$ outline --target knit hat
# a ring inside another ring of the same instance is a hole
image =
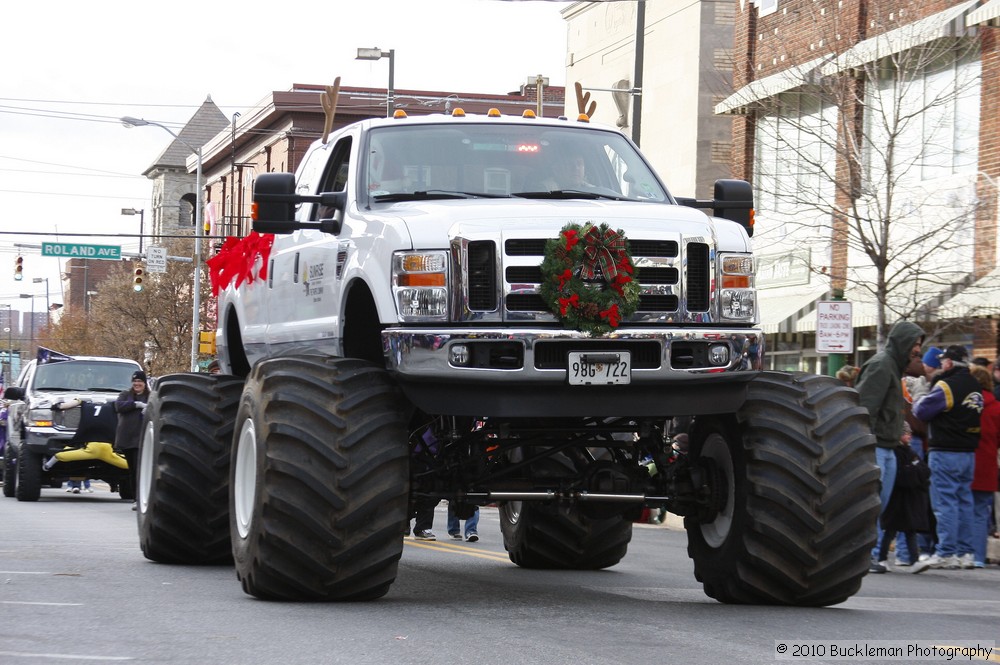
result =
[[[142,382],[147,382],[146,374],[143,371],[139,370],[133,373],[132,377],[132,381],[139,380],[144,381]]]
[[[924,355],[922,359],[923,364],[936,369],[940,369],[941,367],[940,357],[944,351],[937,347],[931,347]]]
[[[968,356],[968,352],[964,346],[958,345],[949,345],[941,354],[941,358],[947,358],[955,362],[967,362]]]

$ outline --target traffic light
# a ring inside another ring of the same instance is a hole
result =
[[[143,289],[144,271],[142,267],[138,267],[134,269],[133,286],[133,290],[140,293]]]
[[[23,277],[23,257],[17,256],[15,260],[14,277],[14,281],[21,281]]]
[[[216,355],[216,332],[212,331],[208,332],[201,331],[203,332],[199,332],[199,353],[214,356]]]

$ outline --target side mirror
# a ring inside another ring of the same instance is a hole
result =
[[[16,386],[12,386],[7,388],[4,393],[4,399],[11,400],[24,400],[24,389]]]
[[[294,174],[288,173],[269,173],[257,176],[254,186],[253,199],[253,229],[260,233],[288,233],[295,229],[285,226],[294,221],[295,206],[299,199],[295,195],[295,181]]]
[[[731,179],[720,179],[715,182],[714,189],[714,198],[710,200],[702,200],[680,197],[675,197],[678,203],[685,206],[706,209],[712,209],[713,216],[735,222],[743,226],[749,236],[753,236],[754,224],[753,195],[751,186],[747,181]]]
[[[713,212],[714,216],[734,221],[745,228],[749,236],[753,236],[754,217],[752,189],[750,183],[743,180],[727,179],[720,179],[715,182],[714,191],[715,206]]]

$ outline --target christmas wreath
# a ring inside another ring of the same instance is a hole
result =
[[[622,230],[612,230],[605,224],[596,225],[589,223],[584,225],[568,224],[562,229],[558,237],[547,241],[541,267],[542,279],[540,294],[547,306],[567,328],[576,329],[596,337],[611,331],[635,312],[638,306],[640,287],[636,279],[636,269],[629,252],[628,242]]]

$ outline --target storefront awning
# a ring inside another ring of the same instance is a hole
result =
[[[812,286],[795,293],[789,293],[787,289],[780,289],[781,295],[763,290],[758,291],[758,303],[761,316],[761,325],[764,333],[773,333],[782,332],[783,324],[787,323],[783,330],[794,333],[794,325],[802,310],[810,306],[822,297],[829,289],[825,286]]]
[[[968,318],[997,317],[1000,313],[1000,266],[975,282],[954,297],[944,303],[939,311],[939,317],[944,318]]]
[[[821,57],[800,65],[793,66],[774,74],[754,81],[744,86],[716,106],[713,111],[719,115],[730,113],[737,114],[745,112],[745,107],[759,101],[814,82],[813,73],[823,62],[833,56]]]
[[[970,27],[980,25],[987,25],[995,27],[1000,27],[1000,0],[988,0],[990,1],[969,14],[966,18],[966,25]]]
[[[977,4],[980,0],[967,0],[950,8],[860,42],[823,66],[821,70],[823,75],[832,75],[850,68],[861,66],[942,38],[961,36],[966,34],[965,12]]]

